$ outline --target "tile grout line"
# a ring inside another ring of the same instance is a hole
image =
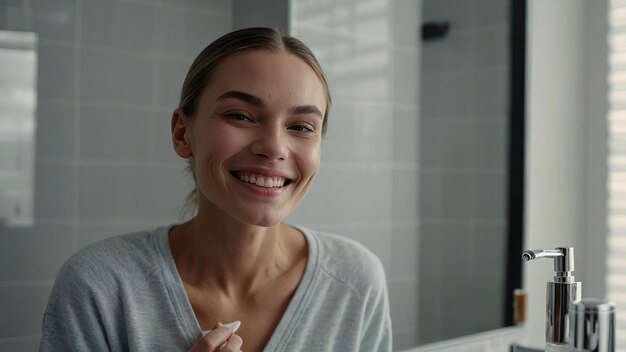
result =
[[[76,43],[75,48],[75,63],[74,67],[75,79],[75,83],[74,124],[74,152],[73,159],[74,161],[73,176],[74,181],[72,185],[73,197],[73,204],[72,215],[73,213],[72,227],[73,231],[72,236],[72,248],[73,252],[79,249],[80,242],[79,225],[79,220],[80,198],[79,194],[80,190],[80,126],[81,101],[80,99],[81,85],[81,76],[80,72],[82,67],[81,53],[82,29],[82,0],[77,0],[75,7],[76,12],[75,39]]]

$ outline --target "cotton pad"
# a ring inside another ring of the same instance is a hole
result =
[[[228,328],[233,332],[231,333],[235,333],[241,325],[241,322],[239,321],[235,321],[227,324],[223,324],[223,326]],[[202,336],[204,336],[214,330],[204,330],[206,331],[202,331]]]

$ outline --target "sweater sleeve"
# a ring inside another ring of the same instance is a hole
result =
[[[373,287],[368,296],[365,314],[364,318],[363,333],[359,351],[386,352],[392,351],[392,325],[390,315],[388,293],[385,274],[381,263],[375,273],[376,280],[372,281],[377,284]]]
[[[99,307],[99,299],[96,293],[85,278],[76,268],[66,264],[57,277],[49,299],[42,323],[42,335],[39,352],[64,351],[110,351],[111,349],[109,345],[104,324]]]

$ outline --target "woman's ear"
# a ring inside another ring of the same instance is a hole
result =
[[[173,146],[176,153],[183,158],[188,158],[193,156],[190,139],[191,133],[191,120],[179,107],[173,111],[171,122],[171,129]]]

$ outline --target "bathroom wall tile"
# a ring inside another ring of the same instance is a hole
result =
[[[419,219],[422,221],[433,219],[440,219],[443,215],[443,201],[444,191],[443,174],[440,172],[420,172],[419,179]]]
[[[417,168],[415,169],[397,169],[393,171],[392,178],[392,197],[393,201],[392,208],[392,221],[415,221],[418,219],[419,209],[419,172]]]
[[[39,159],[45,158],[68,159],[72,159],[74,154],[75,118],[75,110],[73,104],[65,104],[47,103],[39,101],[36,114],[36,135],[35,139],[36,151],[36,157]]]
[[[365,2],[358,2],[356,7],[353,12],[354,19],[350,21],[357,35],[366,37],[371,40],[376,41],[389,42],[393,41],[392,21],[393,11],[392,1],[386,0],[372,0]]]
[[[150,155],[149,130],[146,126],[150,123],[152,112],[138,109],[109,107],[97,107],[81,106],[80,111],[80,159],[144,160]]]
[[[288,33],[290,28],[289,19],[289,9],[285,1],[277,6],[267,6],[266,8],[257,10],[244,8],[236,5],[233,15],[233,29],[238,29],[252,27],[265,27],[276,28]],[[258,3],[264,5],[266,3]],[[239,3],[237,0],[236,4]]]
[[[236,15],[248,13],[257,13],[267,11],[267,9],[274,9],[287,6],[288,3],[293,3],[294,6],[298,5],[302,2],[300,1],[270,0],[268,0],[261,2],[254,0],[234,0],[232,3],[232,9],[234,14]],[[297,20],[300,20],[299,16]]]
[[[492,168],[496,168],[505,171],[508,167],[508,151],[509,153],[508,124],[506,121],[494,120],[488,120],[484,121],[475,121],[472,130],[473,135],[474,147],[472,151],[473,155],[471,163],[477,167]]]
[[[389,296],[391,315],[394,326],[407,327],[412,326],[416,326],[418,322],[417,303],[416,297],[418,297],[418,284],[416,280],[409,280],[405,281],[391,281],[388,283],[389,291]]]
[[[22,1],[16,0],[5,0],[2,4],[2,9],[6,15],[0,19],[0,28],[3,30],[22,31],[26,31],[30,30],[30,29],[26,22],[27,18],[24,13],[24,6]]]
[[[82,55],[80,72],[81,82],[81,92],[80,97],[83,103],[112,104],[127,104],[145,106],[152,106],[155,102],[155,94],[154,90],[155,82],[154,66],[150,58],[107,50],[82,49]]]
[[[38,99],[74,99],[76,96],[75,71],[75,49],[71,46],[64,45],[48,44],[43,42],[39,44],[38,71],[37,89]]]
[[[190,55],[187,60],[179,59],[174,60],[164,58],[159,61],[156,67],[158,77],[157,86],[157,102],[158,106],[171,111],[178,107],[183,83],[185,78],[194,58]]]
[[[423,70],[429,72],[439,72],[445,70],[456,70],[460,69],[467,70],[472,70],[475,66],[477,62],[477,57],[476,39],[475,31],[470,28],[459,28],[455,27],[443,38],[437,38],[423,42],[422,51],[423,58],[422,65]]]
[[[311,48],[321,63],[329,80],[330,89],[335,101],[350,102],[389,103],[391,97],[392,87],[391,78],[393,74],[392,50],[383,43],[371,42],[332,34],[328,32],[305,27],[296,27],[297,36]]]
[[[19,352],[26,352],[37,351],[39,348],[41,338],[40,335],[20,337],[0,339],[0,350],[4,351]]]
[[[491,276],[473,275],[468,278],[467,289],[471,292],[478,290],[483,293],[473,302],[474,306],[474,312],[482,312],[474,318],[481,321],[485,324],[502,321],[504,314],[505,297],[502,289],[505,285],[506,278],[502,276]],[[510,293],[512,296],[513,292]]]
[[[49,284],[43,284],[39,285],[28,285],[8,286],[0,285],[0,310],[4,319],[0,319],[0,338],[39,334],[41,331],[41,322],[51,288]]]
[[[509,21],[510,15],[509,16],[510,8],[510,2],[497,0],[482,0],[473,4],[475,8],[473,12],[474,16],[473,20],[476,26],[481,26],[499,24],[505,24]]]
[[[474,126],[472,121],[462,120],[448,120],[440,122],[440,126],[439,135],[441,139],[441,166],[446,168],[461,169],[466,169],[474,166],[474,136],[472,132],[474,131]]]
[[[411,275],[416,276],[419,272],[419,259],[421,251],[419,247],[419,237],[418,226],[413,227],[398,227],[393,229],[392,246],[391,266],[390,275]]]
[[[374,41],[384,42],[392,40],[392,35],[390,22],[392,19],[393,9],[389,0],[371,0],[366,2],[360,1],[346,1],[330,6],[310,1],[293,1],[293,11],[297,20],[297,24],[312,27],[322,28],[345,35],[364,37]]]
[[[422,45],[421,40],[421,30],[418,19],[422,19],[422,7],[420,1],[408,0],[397,0],[388,2],[392,9],[391,12],[392,39],[396,47],[418,48]]]
[[[188,8],[190,9],[164,4],[157,8],[157,24],[156,28],[157,48],[158,53],[170,55],[177,55],[183,58],[194,57],[211,42],[232,29],[232,17],[224,13],[205,11],[198,11],[192,8]]]
[[[421,90],[422,97],[421,102],[422,110],[424,119],[439,118],[461,118],[471,116],[474,96],[473,90],[478,88],[474,83],[475,76],[472,72],[468,72],[463,70],[458,71],[451,71],[423,72],[423,86]]]
[[[433,168],[440,167],[442,163],[442,150],[444,141],[442,137],[443,133],[442,128],[443,125],[441,121],[434,119],[426,119],[422,113],[419,118],[419,134],[417,135],[419,155],[419,163],[422,170],[429,170]]]
[[[390,223],[392,216],[392,208],[391,183],[392,171],[384,169],[348,168],[326,168],[322,165],[309,191],[307,196],[290,216],[291,222],[298,223],[351,223],[355,222],[378,223]]]
[[[31,2],[32,8],[32,19],[33,30],[38,34],[40,39],[47,39],[71,42],[75,42],[76,34],[76,0],[69,0],[53,1],[39,0]]]
[[[68,224],[38,224],[33,227],[3,227],[0,231],[0,281],[45,280],[53,280],[61,266],[73,251],[72,240],[73,236],[72,225]]]
[[[80,209],[79,214],[81,219],[90,220],[94,219],[107,220],[117,219],[124,220],[167,219],[176,216],[179,208],[183,203],[184,198],[190,188],[189,182],[186,178],[183,170],[175,167],[125,166],[101,165],[80,166]]]
[[[107,223],[96,224],[92,223],[80,223],[78,228],[79,236],[79,247],[81,248],[101,240],[119,235],[137,232],[147,230],[151,230],[159,226],[166,225],[173,222],[171,218],[167,219],[164,218],[157,221],[163,221],[159,223],[155,220],[152,221],[148,220],[142,223],[141,221],[135,221],[131,223],[121,223],[114,221]]]
[[[391,97],[392,103],[405,104],[416,107],[420,100],[420,66],[421,64],[419,51],[415,50],[396,49],[391,52],[391,56],[393,61],[393,93]]]
[[[459,220],[466,220],[471,217],[472,201],[472,191],[476,186],[473,189],[471,174],[464,172],[447,172],[442,175],[442,214],[446,214],[443,216],[448,219]]]
[[[420,157],[420,122],[418,109],[408,109],[394,108],[393,135],[393,161],[401,163],[414,163],[421,162]]]
[[[291,1],[292,26],[296,28],[302,27],[315,28],[328,28],[337,33],[342,33],[345,35],[354,34],[353,25],[351,21],[354,17],[354,3],[350,1],[346,1],[330,5],[312,1]]]
[[[425,22],[432,21],[447,21],[454,24],[454,28],[465,27],[472,25],[473,17],[467,15],[473,13],[472,1],[440,0],[423,0],[422,20]]]
[[[442,318],[443,320],[442,301],[442,274],[425,274],[420,276],[417,298],[418,298],[418,339],[422,344],[437,341],[441,339],[443,329]]]
[[[76,181],[72,164],[37,163],[36,162],[35,168],[35,219],[61,219],[66,220],[74,217],[75,198],[74,185]]]
[[[217,13],[221,13],[226,15],[230,14],[235,3],[240,2],[240,0],[212,0],[208,2],[205,0],[160,0],[160,2],[166,5],[173,5],[186,8],[190,10],[198,10],[209,11]],[[152,2],[152,0],[147,0],[148,2]]]
[[[506,222],[503,218],[501,222],[477,222],[472,225],[473,239],[471,248],[472,254],[470,258],[471,264],[469,265],[474,273],[492,275],[502,273],[502,268],[506,267],[506,256],[502,255],[491,255],[485,256],[485,253],[506,253],[508,237]]]
[[[425,274],[438,275],[442,274],[442,264],[446,257],[442,250],[442,242],[444,239],[441,232],[441,224],[438,222],[426,222],[422,221],[419,225],[418,244],[417,246],[418,250],[417,255],[419,274]]]
[[[510,42],[509,23],[503,23],[502,25],[485,27],[476,29],[473,33],[476,56],[476,63],[479,67],[500,66],[505,66],[509,64],[510,52]]]
[[[493,68],[476,70],[474,74],[474,88],[473,86],[474,102],[473,111],[476,116],[481,117],[507,116],[509,104],[508,88],[509,83],[508,79],[509,71],[507,67],[500,67],[498,68]]]
[[[502,173],[476,173],[472,179],[473,204],[472,209],[473,217],[479,219],[503,219],[506,214],[506,208],[507,182],[506,175]]]
[[[155,17],[155,5],[135,2],[82,0],[81,26],[82,30],[81,41],[85,44],[130,50],[142,53],[153,52],[155,44],[155,38],[153,32]]]
[[[356,162],[367,161],[389,162],[393,155],[393,135],[394,123],[393,112],[386,106],[368,106],[353,104],[348,105],[340,103],[330,109],[328,132],[323,142],[323,160],[327,162],[346,161]]]
[[[470,222],[445,222],[440,225],[439,229],[441,238],[441,269],[444,275],[451,273],[464,275],[468,273],[468,266],[472,252],[470,250],[472,243],[472,228]]]

